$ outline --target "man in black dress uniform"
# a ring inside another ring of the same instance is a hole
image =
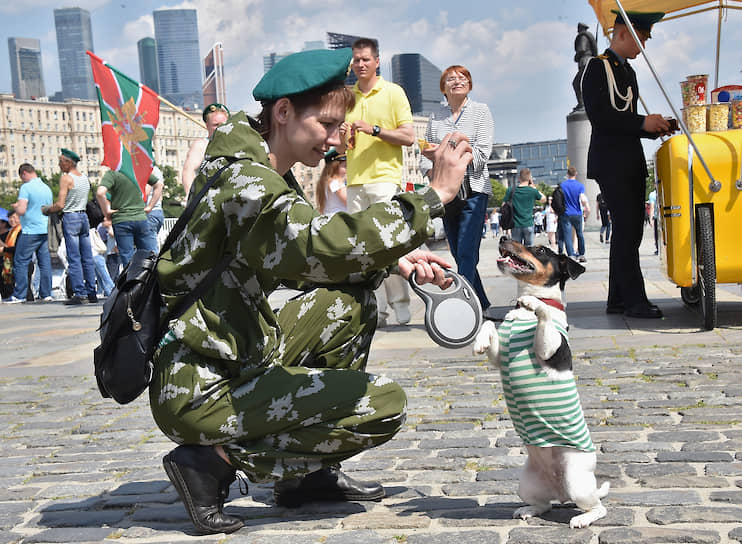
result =
[[[623,313],[628,316],[643,318],[662,318],[662,311],[648,300],[640,267],[639,251],[644,225],[647,167],[640,138],[654,138],[670,133],[670,124],[659,114],[640,115],[637,111],[638,87],[635,73],[626,60],[636,58],[640,51],[620,13],[614,10],[617,16],[610,45],[603,55],[592,58],[587,64],[582,81],[582,92],[586,112],[592,126],[591,140],[588,153],[587,177],[596,180],[609,208],[614,226],[610,251],[609,286],[606,313]],[[642,44],[650,37],[651,26],[665,15],[661,13],[626,12]]]

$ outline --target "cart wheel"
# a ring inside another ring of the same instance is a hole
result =
[[[690,287],[681,287],[680,293],[682,301],[687,305],[691,306],[695,306],[699,304],[700,300],[700,290],[698,284],[694,286]]]
[[[713,330],[717,324],[717,309],[715,292],[716,280],[715,253],[714,234],[710,207],[698,207],[697,214],[698,235],[697,239],[698,249],[698,276],[701,307],[703,319],[703,327],[707,330]]]

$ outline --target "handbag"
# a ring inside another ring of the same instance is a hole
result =
[[[151,380],[154,368],[152,358],[158,343],[167,330],[169,321],[182,315],[194,302],[200,298],[226,268],[233,257],[226,253],[196,287],[188,293],[168,312],[161,298],[156,269],[159,260],[185,228],[198,203],[230,162],[215,173],[188,205],[171,230],[159,253],[150,250],[138,249],[127,266],[121,273],[111,294],[104,304],[99,327],[101,343],[94,350],[94,369],[99,391],[104,398],[112,397],[118,403],[125,404],[134,400],[147,388]]]
[[[509,230],[513,228],[514,224],[514,212],[512,202],[513,197],[515,188],[511,192],[510,197],[507,201],[503,202],[500,209],[500,227],[504,230]]]
[[[107,245],[102,239],[96,228],[92,228],[89,232],[91,246],[93,250],[96,254],[103,255],[107,254]]]

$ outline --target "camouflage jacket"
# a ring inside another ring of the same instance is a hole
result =
[[[432,218],[444,214],[436,192],[427,187],[417,192],[398,195],[390,202],[376,204],[357,214],[338,213],[331,216],[321,215],[270,166],[267,144],[250,126],[247,116],[240,111],[218,128],[207,148],[204,162],[194,183],[196,193],[220,167],[236,159],[243,159],[227,167],[198,205],[186,228],[158,263],[158,277],[164,300],[170,308],[179,297],[195,287],[226,251],[234,256],[229,266],[212,288],[179,318],[170,322],[170,329],[163,342],[178,340],[205,357],[232,367],[235,374],[256,374],[272,363],[280,364],[283,351],[280,330],[268,300],[268,295],[282,283],[301,282],[328,284],[367,282],[379,271],[395,263],[399,258],[420,245],[433,233]]]

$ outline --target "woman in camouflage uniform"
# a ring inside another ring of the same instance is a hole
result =
[[[451,266],[431,253],[415,250],[433,231],[431,218],[442,215],[443,204],[455,195],[472,153],[463,135],[453,134],[462,144],[440,146],[434,180],[422,192],[401,194],[389,203],[377,204],[360,213],[322,216],[305,200],[289,169],[297,161],[315,167],[329,148],[339,143],[338,128],[354,99],[342,84],[351,56],[348,50],[303,52],[287,57],[265,76],[252,94],[264,104],[257,133],[246,115],[240,111],[217,129],[208,147],[193,194],[220,168],[230,163],[199,204],[189,224],[158,265],[159,282],[168,306],[195,287],[225,252],[234,257],[211,289],[179,318],[172,321],[155,357],[155,374],[150,387],[150,404],[155,421],[167,436],[181,445],[163,458],[164,467],[182,499],[197,530],[202,533],[233,532],[243,523],[222,510],[237,468],[254,481],[276,481],[274,492],[277,503],[289,506],[316,499],[377,500],[385,495],[381,484],[357,482],[339,471],[339,462],[389,440],[400,430],[405,418],[406,397],[401,387],[387,378],[364,372],[376,321],[374,289],[386,268],[396,264],[406,277],[415,269],[419,280],[447,287],[441,266]],[[300,286],[304,292],[274,314],[267,296],[282,283]]]

